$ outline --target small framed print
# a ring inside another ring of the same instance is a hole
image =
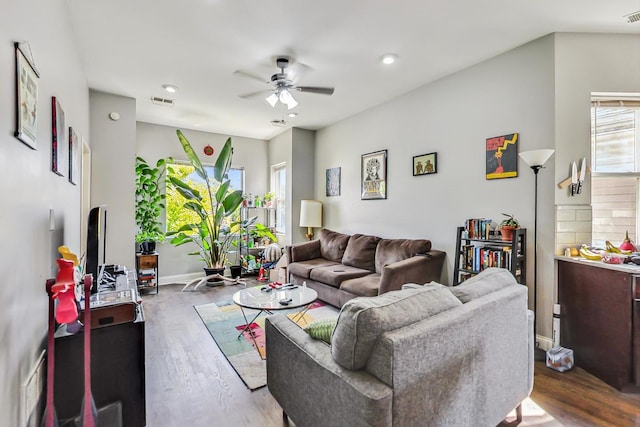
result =
[[[341,189],[341,168],[339,167],[334,168],[326,169],[326,196],[339,196]]]
[[[15,137],[29,147],[35,150],[37,147],[37,113],[38,91],[38,81],[39,75],[20,47],[20,43],[14,43],[16,59],[16,126]]]
[[[78,170],[78,139],[76,134],[72,127],[69,127],[69,148],[68,152],[69,156],[69,160],[68,179],[70,183],[75,185],[77,184]]]
[[[518,172],[517,168],[518,162],[518,145],[519,133],[509,134],[486,139],[486,180],[509,178],[518,177]]]
[[[437,152],[430,153],[416,156],[413,157],[413,176],[428,175],[437,173]]]
[[[63,109],[56,97],[52,97],[52,135],[51,158],[51,170],[55,173],[61,176],[65,176],[62,170],[66,162],[64,161],[67,157],[66,136],[65,118]]]
[[[386,177],[387,179],[387,150],[382,150],[361,155],[361,200],[387,199]]]

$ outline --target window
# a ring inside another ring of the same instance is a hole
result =
[[[192,187],[198,189],[203,195],[207,192],[205,182],[195,173],[193,168],[190,164],[182,163],[171,163],[167,162],[167,169],[166,202],[166,231],[176,231],[184,224],[194,223],[199,221],[196,214],[190,210],[184,208],[185,199],[168,182],[168,177],[174,176],[189,182]],[[228,176],[231,181],[229,191],[241,189],[244,193],[244,168],[229,168]],[[208,176],[213,176],[213,165],[203,165],[207,171]],[[230,217],[230,222],[239,220],[240,210]]]
[[[640,98],[636,99],[627,98],[621,99],[595,97],[592,101],[591,115],[592,169],[592,243],[603,248],[607,239],[618,246],[628,230],[631,240],[636,241],[638,218],[640,211],[638,204],[640,188]]]
[[[272,167],[272,189],[275,194],[276,208],[275,217],[276,233],[284,234],[286,230],[286,163],[282,163]]]

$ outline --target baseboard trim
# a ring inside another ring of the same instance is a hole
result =
[[[201,277],[204,277],[204,273],[200,272],[195,272],[197,273],[192,273],[176,275],[159,277],[158,281],[159,285],[177,284],[185,284],[188,282]]]
[[[540,348],[546,351],[550,350],[553,346],[553,340],[550,338],[538,335],[535,337]]]

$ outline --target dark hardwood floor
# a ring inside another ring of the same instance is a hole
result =
[[[147,423],[148,427],[273,426],[284,426],[281,409],[269,393],[266,387],[252,392],[244,385],[217,346],[192,306],[230,299],[238,286],[201,287],[195,292],[181,292],[182,285],[163,285],[158,294],[143,294],[143,302],[146,318],[146,391]],[[620,393],[579,368],[563,373],[558,373],[537,362],[535,369],[535,384],[529,405],[525,404],[523,426],[640,426],[640,395]]]

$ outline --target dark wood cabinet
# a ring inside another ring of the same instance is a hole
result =
[[[557,262],[558,280],[558,301],[560,305],[560,344],[564,347],[572,349],[574,353],[575,364],[616,388],[624,392],[640,392],[640,283],[640,267],[621,266],[610,266],[604,263],[558,258]]]
[[[155,289],[157,294],[159,292],[158,279],[158,262],[159,258],[158,253],[145,254],[141,253],[136,253],[136,262],[137,284],[139,290],[151,289]]]
[[[526,285],[526,229],[515,229],[511,240],[504,241],[499,238],[469,238],[464,227],[457,227],[456,249],[454,263],[453,285],[455,286],[470,277],[489,267],[499,267],[508,269],[520,284]]]

